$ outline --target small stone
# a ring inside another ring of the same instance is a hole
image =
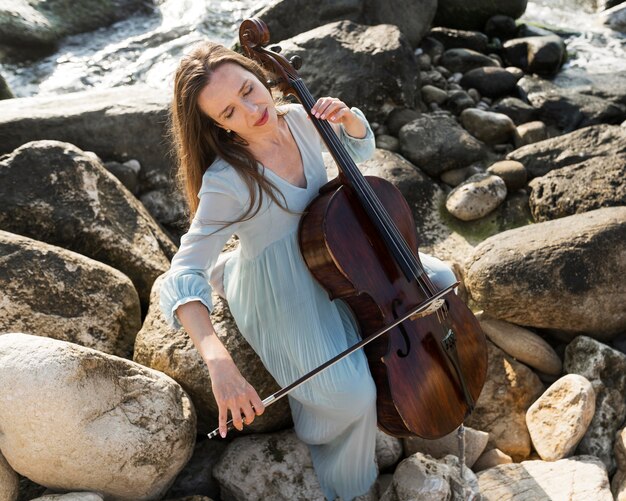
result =
[[[518,126],[515,131],[514,140],[515,147],[519,148],[525,145],[539,142],[548,138],[548,135],[546,125],[540,121],[533,121]]]
[[[527,180],[527,173],[524,165],[520,162],[509,160],[504,160],[492,164],[487,170],[487,172],[501,177],[505,182],[508,191],[512,192],[525,187]]]
[[[467,91],[470,96],[471,96],[475,103],[478,103],[481,99],[480,93],[475,89],[473,88],[471,88]]]
[[[503,464],[509,464],[513,462],[512,458],[498,449],[495,448],[485,452],[477,459],[472,468],[475,473]]]
[[[426,85],[421,88],[421,93],[423,101],[428,104],[433,103],[442,104],[448,99],[448,95],[446,91],[437,87],[430,85]]]
[[[442,181],[450,186],[455,187],[457,186],[475,174],[482,172],[480,168],[475,165],[473,165],[464,168],[447,171],[441,174],[440,179]]]
[[[526,421],[532,441],[536,451],[543,460],[554,461],[567,457],[574,451],[577,445],[584,435],[593,417],[595,410],[595,394],[591,384],[585,377],[574,374],[569,374],[564,376],[548,388],[529,408],[526,415]]]
[[[512,120],[507,116],[503,114],[480,110],[475,108],[470,108],[463,111],[460,116],[460,121],[464,128],[470,132],[476,138],[488,144],[496,144],[507,143],[513,139],[513,135],[515,131],[515,126]]]
[[[429,440],[418,437],[407,438],[403,439],[405,455],[408,457],[418,452],[429,455],[436,459],[440,459],[450,454],[459,457],[460,453],[458,434],[457,429],[449,434],[434,440]],[[471,468],[482,453],[487,445],[489,438],[489,434],[485,432],[466,427],[464,428],[465,455],[465,464]]]
[[[396,137],[384,134],[376,136],[375,140],[377,148],[384,149],[389,151],[398,152],[399,150],[399,141]]]
[[[468,221],[479,219],[495,209],[505,200],[507,192],[506,186],[504,182],[500,177],[487,174],[476,174],[454,189],[448,196],[446,202],[446,208],[451,214],[461,220]]]
[[[539,336],[529,330],[514,324],[481,315],[477,315],[483,330],[490,340],[508,354],[523,363],[546,374],[560,375],[562,371],[562,361],[551,346]]]

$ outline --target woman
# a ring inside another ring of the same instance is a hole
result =
[[[283,387],[358,341],[355,321],[344,302],[331,300],[310,274],[298,249],[297,230],[299,216],[327,179],[321,153],[322,141],[301,105],[275,105],[264,70],[254,62],[219,45],[207,42],[198,46],[182,59],[176,74],[172,112],[173,133],[179,161],[179,178],[185,190],[191,213],[191,223],[161,287],[161,309],[171,326],[184,327],[207,364],[219,412],[219,432],[224,438],[229,414],[238,430],[263,412],[263,405],[256,391],[242,376],[213,330],[209,314],[212,309],[211,286],[225,296],[239,329],[278,383]],[[358,351],[290,393],[289,401],[298,437],[308,444],[321,487],[329,501],[339,496],[345,501],[367,492],[375,480],[376,391],[363,352]],[[320,98],[311,110],[318,119],[330,121],[355,162],[369,158],[375,149],[373,134],[362,112],[334,98]],[[235,233],[241,242],[237,250],[220,256],[224,243]],[[440,266],[444,282],[452,281],[449,270]]]

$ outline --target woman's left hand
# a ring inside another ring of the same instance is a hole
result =
[[[358,119],[346,104],[337,98],[329,97],[319,98],[311,110],[312,114],[317,118],[330,121],[330,122],[338,124],[346,124]]]

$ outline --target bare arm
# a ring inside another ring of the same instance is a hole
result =
[[[212,384],[213,391],[219,410],[219,427],[221,436],[225,438],[227,430],[228,412],[230,412],[235,427],[239,430],[243,429],[242,412],[245,417],[245,423],[249,425],[254,420],[255,414],[261,415],[265,409],[256,391],[242,376],[228,352],[216,334],[206,307],[200,301],[191,301],[178,307],[176,311],[179,319],[208,368]]]

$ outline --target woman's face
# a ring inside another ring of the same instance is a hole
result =
[[[202,111],[224,129],[229,129],[245,139],[253,138],[260,134],[265,134],[277,126],[277,118],[274,102],[270,93],[254,74],[234,63],[224,63],[214,70],[208,83],[201,92],[198,98],[198,105]]]

